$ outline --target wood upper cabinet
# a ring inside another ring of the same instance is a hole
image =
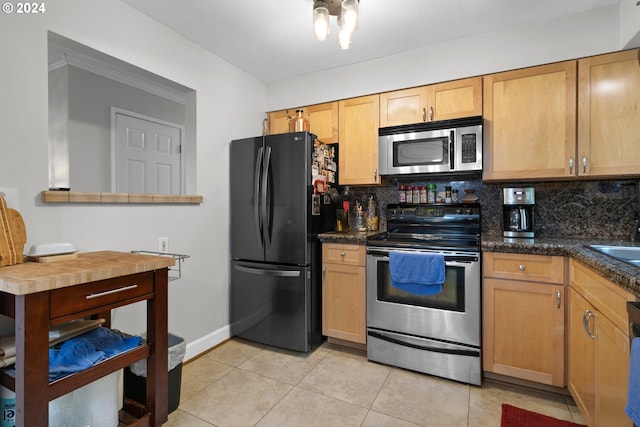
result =
[[[590,427],[606,427],[611,426],[632,427],[632,422],[623,411],[627,400],[627,394],[630,352],[626,307],[626,301],[635,300],[635,295],[625,291],[589,268],[573,260],[570,263],[570,279],[568,319],[568,388],[584,419]]]
[[[379,94],[349,99],[339,101],[338,115],[339,119],[339,185],[345,185],[381,184],[380,177],[378,173],[378,139],[379,117]]]
[[[640,49],[620,52],[581,59],[578,64],[579,79],[578,94],[578,176],[607,176],[636,175],[640,174]]]
[[[392,126],[473,116],[482,115],[482,77],[475,77],[408,89],[389,92],[380,94],[380,127]]]
[[[484,77],[484,153],[483,180],[498,180],[564,178],[575,175],[576,140],[576,120],[577,112],[576,97],[577,61],[567,61],[558,63],[489,75]],[[574,167],[570,166],[570,159],[574,159]]]
[[[564,294],[564,257],[487,252],[483,254],[484,275],[483,280],[483,367],[484,371],[559,387],[564,387],[564,361],[565,357],[564,332],[565,301]]]
[[[326,336],[362,344],[366,344],[366,293],[365,246],[362,245],[323,243],[322,294],[322,333]]]
[[[309,120],[310,132],[315,134],[320,141],[328,144],[338,142],[338,102],[331,102],[303,107],[297,108],[303,110],[305,117]],[[285,133],[289,132],[289,121],[295,117],[297,109],[288,109],[268,113],[269,130],[270,134]]]

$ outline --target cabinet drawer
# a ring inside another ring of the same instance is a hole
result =
[[[565,278],[564,257],[559,256],[536,255],[488,252],[483,254],[483,267],[484,271],[483,275],[487,277],[542,282],[549,283],[564,284]]]
[[[154,272],[144,272],[95,282],[91,284],[80,286],[72,286],[50,291],[50,319],[56,319],[70,315],[98,310],[103,306],[105,309],[131,302],[136,299],[141,300],[146,296],[154,292]]]
[[[593,306],[612,322],[616,326],[625,332],[628,328],[628,315],[626,309],[626,305],[627,301],[636,301],[635,295],[626,291],[587,267],[571,259],[570,268],[570,286],[589,301]]]
[[[352,244],[323,243],[323,263],[335,263],[339,264],[364,266],[366,261],[366,249],[364,245]]]

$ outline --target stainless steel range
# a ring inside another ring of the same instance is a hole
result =
[[[394,204],[386,206],[387,231],[385,235],[370,238],[367,242],[367,355],[370,360],[480,386],[482,377],[481,362],[481,323],[480,206],[476,204],[432,205],[415,205]],[[445,280],[441,292],[431,295],[419,295],[391,286],[389,256],[390,251],[430,252],[444,255],[445,267]]]

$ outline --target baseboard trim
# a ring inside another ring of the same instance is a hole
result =
[[[188,361],[191,359],[195,358],[201,354],[206,352],[226,340],[230,339],[230,327],[227,325],[213,332],[187,344],[184,361]]]

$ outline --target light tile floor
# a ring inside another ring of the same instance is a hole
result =
[[[362,354],[325,343],[309,355],[291,352],[237,339],[233,339],[189,363],[183,364],[180,406],[169,416],[168,427],[294,426],[298,427],[329,426],[395,427],[436,426],[500,427],[501,403],[506,403],[561,419],[584,423],[572,400],[567,397],[527,391],[486,381],[481,388],[371,362]]]

